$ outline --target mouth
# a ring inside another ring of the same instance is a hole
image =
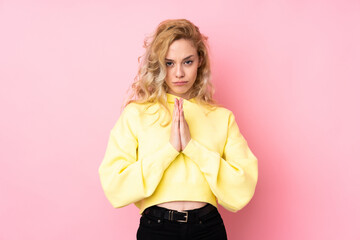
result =
[[[178,82],[173,82],[174,85],[179,86],[184,85],[188,83],[188,81],[180,81]]]

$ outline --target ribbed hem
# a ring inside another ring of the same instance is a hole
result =
[[[217,207],[217,203],[216,198],[213,194],[208,184],[203,184],[181,183],[169,183],[162,185],[161,183],[156,190],[153,195],[140,201],[135,203],[139,210],[140,215],[147,207],[155,205],[166,202],[175,201],[195,201],[206,202],[211,204]]]

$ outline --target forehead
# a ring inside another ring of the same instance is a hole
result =
[[[167,56],[168,58],[175,57],[179,58],[186,57],[192,54],[195,55],[196,55],[197,50],[196,49],[191,41],[191,40],[184,39],[180,39],[175,41],[169,46],[169,48],[167,54]]]

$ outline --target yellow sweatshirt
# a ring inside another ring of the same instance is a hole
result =
[[[120,208],[133,203],[139,208],[140,215],[147,207],[169,201],[199,201],[206,202],[218,207],[217,202],[229,211],[236,212],[245,206],[253,198],[258,177],[258,166],[257,159],[249,148],[246,140],[240,132],[233,113],[225,108],[219,107],[214,111],[210,111],[193,99],[183,100],[184,115],[189,127],[191,139],[183,151],[178,152],[170,143],[171,122],[165,127],[160,126],[160,121],[172,119],[161,107],[162,117],[157,114],[144,114],[146,104],[131,103],[126,106],[110,132],[107,148],[102,162],[98,170],[102,187],[107,198],[114,208]],[[172,113],[174,107],[174,101],[177,96],[167,93],[167,103]],[[148,113],[160,108],[159,103],[147,109]]]

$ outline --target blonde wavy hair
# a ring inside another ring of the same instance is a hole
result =
[[[143,48],[147,49],[144,54],[138,58],[139,66],[138,72],[133,82],[127,91],[132,90],[127,99],[123,108],[130,103],[134,102],[148,105],[146,109],[158,102],[171,115],[170,111],[166,103],[167,99],[166,94],[169,88],[165,81],[167,70],[165,60],[169,47],[173,42],[179,39],[184,39],[191,40],[199,56],[202,60],[201,64],[197,71],[197,77],[190,91],[189,96],[194,99],[197,103],[205,105],[211,111],[220,105],[212,98],[215,91],[213,85],[210,80],[211,76],[209,50],[207,41],[208,37],[200,33],[199,28],[187,19],[168,19],[160,23],[154,33],[149,36],[145,37]]]

